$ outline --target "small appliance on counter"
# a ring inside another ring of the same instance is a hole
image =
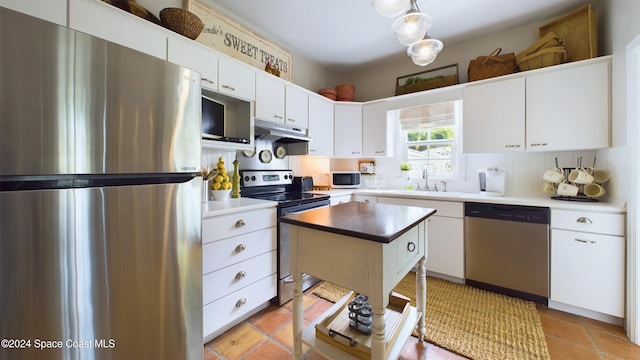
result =
[[[330,179],[331,183],[330,185],[332,189],[339,188],[337,189],[346,188],[359,188],[361,184],[361,173],[358,171],[333,171],[330,175]]]
[[[503,169],[496,166],[493,166],[485,168],[479,170],[479,189],[481,194],[485,196],[489,196],[498,197],[504,196],[504,192],[506,176],[506,171]]]
[[[293,187],[301,192],[310,191],[314,190],[314,182],[312,177],[308,176],[302,176],[300,177],[296,176],[293,180]]]

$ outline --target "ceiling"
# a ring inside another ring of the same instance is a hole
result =
[[[359,66],[387,60],[394,57],[406,56],[406,48],[397,42],[391,29],[394,19],[378,15],[369,0],[203,0],[213,7],[270,41],[290,52],[304,56],[334,74],[338,75],[351,71]],[[567,13],[590,1],[583,0],[416,0],[420,10],[432,16],[434,23],[428,35],[444,42],[444,51],[450,45],[474,38],[502,31]]]

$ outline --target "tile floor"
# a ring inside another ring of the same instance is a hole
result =
[[[551,359],[578,359],[582,360],[599,359],[640,359],[640,347],[633,344],[627,339],[623,328],[543,307],[538,307]],[[282,307],[271,306],[228,331],[219,337],[204,345],[204,360],[276,360],[292,358],[292,325],[291,302]],[[410,337],[402,351],[401,360],[417,359],[440,360],[465,359],[461,356],[428,343],[420,344],[415,337]],[[304,316],[305,326],[319,316],[333,304],[316,296],[309,289],[304,296]],[[303,345],[304,356],[305,360],[321,360],[325,358]]]

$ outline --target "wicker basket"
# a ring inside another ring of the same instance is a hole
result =
[[[565,61],[566,55],[566,50],[560,39],[551,31],[526,49],[516,55],[516,63],[520,71],[525,71],[559,64]]]
[[[566,54],[564,46],[557,46],[539,50],[531,54],[525,55],[519,58],[517,64],[520,70],[523,71],[531,70],[549,66],[558,65],[564,61]]]
[[[177,33],[194,40],[200,35],[204,27],[204,23],[194,14],[186,10],[178,8],[165,8],[159,12],[160,18],[164,26]]]

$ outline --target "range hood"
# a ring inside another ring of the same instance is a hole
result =
[[[312,139],[306,135],[306,130],[292,127],[282,124],[278,124],[266,121],[255,119],[254,122],[254,134],[256,139],[272,141],[284,143],[308,142]]]

